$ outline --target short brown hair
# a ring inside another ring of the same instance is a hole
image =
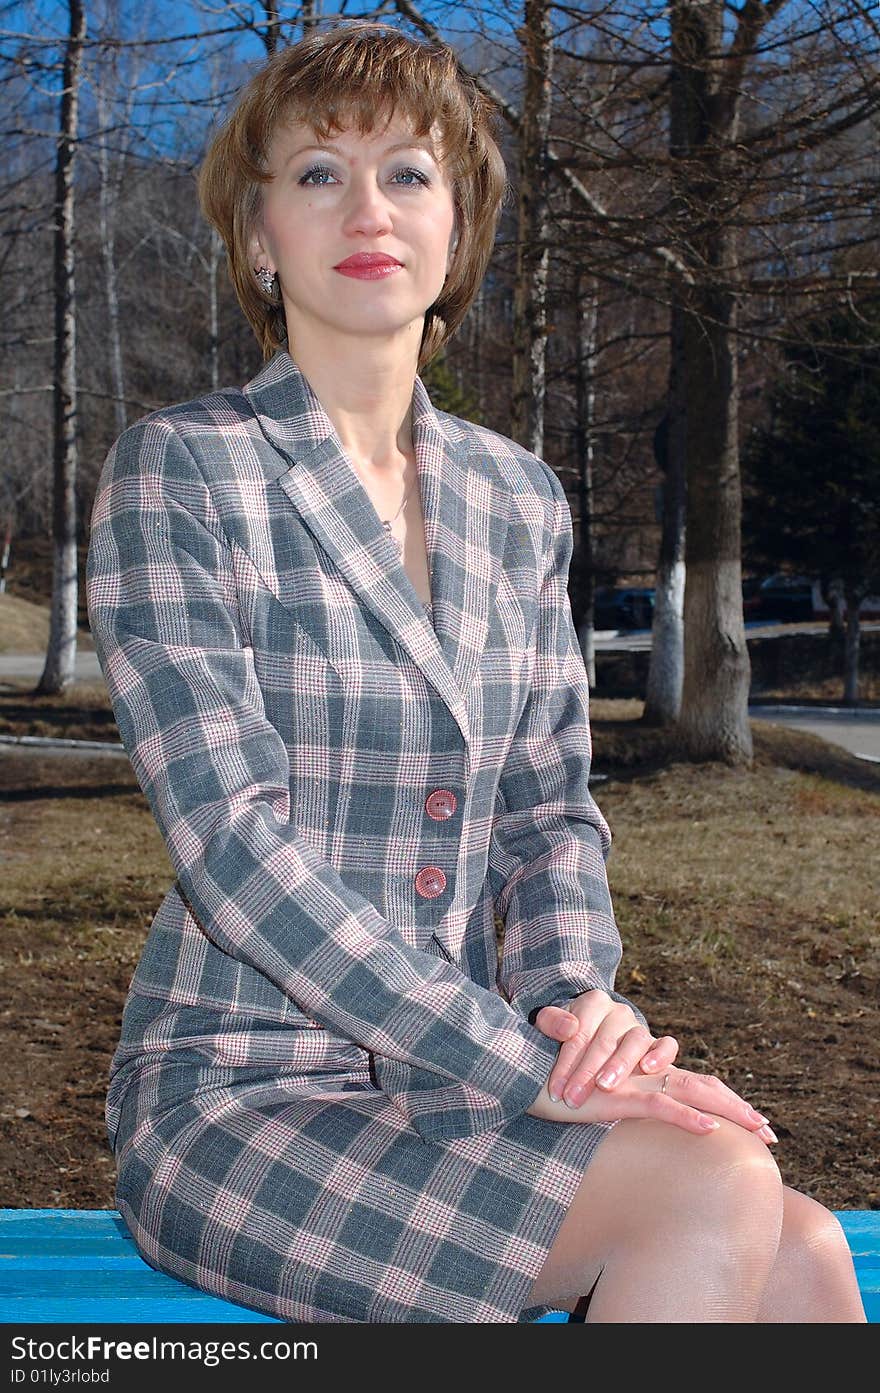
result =
[[[268,147],[277,126],[288,119],[310,126],[322,140],[346,127],[367,135],[383,118],[401,114],[410,120],[418,137],[425,137],[436,123],[441,133],[442,159],[451,179],[459,234],[455,254],[440,296],[426,313],[417,371],[421,372],[459,327],[479,288],[492,254],[501,208],[509,188],[504,162],[494,136],[498,113],[446,43],[417,40],[388,25],[349,20],[323,32],[312,32],[291,46],[276,52],[247,82],[236,105],[208,149],[199,174],[198,191],[202,211],[224,240],[230,276],[241,306],[258,339],[265,361],[288,340],[283,303],[262,289],[248,260],[248,243],[260,206],[260,187],[272,178],[265,168]]]

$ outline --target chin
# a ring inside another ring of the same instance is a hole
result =
[[[425,319],[426,309],[420,309],[408,317],[390,316],[386,318],[378,316],[375,313],[355,316],[333,326],[338,332],[357,336],[382,337],[397,336],[418,330],[420,334]]]

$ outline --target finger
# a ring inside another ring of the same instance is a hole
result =
[[[597,1089],[580,1108],[574,1110],[557,1104],[560,1112],[566,1114],[563,1120],[608,1121],[629,1118],[647,1118],[665,1122],[697,1135],[705,1135],[719,1129],[719,1120],[691,1103],[684,1103],[658,1088],[656,1080],[635,1074],[630,1083],[624,1088],[607,1092]]]
[[[679,1052],[679,1042],[673,1037],[666,1035],[655,1041],[640,1061],[640,1067],[643,1073],[661,1072],[673,1063]]]
[[[607,1002],[599,1000],[600,992],[590,994],[595,1000],[580,998],[575,1016],[579,1024],[573,1035],[561,1044],[557,1059],[548,1079],[548,1088],[551,1096],[555,1101],[562,1097],[571,1075],[582,1059],[585,1052],[594,1041],[608,1010]],[[620,1031],[610,1037],[606,1056],[616,1046]]]
[[[672,1036],[666,1035],[658,1038],[641,1059],[640,1064],[641,1071],[645,1073],[658,1073],[668,1068],[673,1063],[679,1052],[679,1042]]]
[[[664,1121],[694,1134],[705,1135],[717,1130],[720,1125],[717,1119],[694,1106],[683,1103],[656,1089],[650,1093],[633,1094],[629,1104],[633,1110],[627,1115]],[[621,1095],[620,1102],[624,1103]]]
[[[596,1076],[596,1085],[603,1089],[613,1089],[630,1075],[645,1053],[655,1045],[654,1039],[642,1025],[635,1025],[621,1039],[617,1048]]]
[[[561,1041],[566,1041],[576,1034],[579,1028],[578,1016],[564,1008],[549,1005],[544,1007],[536,1014],[535,1021],[536,1026],[548,1037]]]
[[[612,1078],[616,1081],[628,1076],[637,1061],[653,1043],[653,1036],[641,1025],[632,1025],[632,1013],[628,1007],[621,1004],[614,1007],[606,1014],[584,1052],[581,1060],[571,1072],[562,1096],[571,1106],[576,1107],[589,1096],[600,1076],[610,1068]]]
[[[716,1076],[699,1074],[674,1068],[670,1073],[666,1091],[679,1100],[727,1119],[747,1129],[769,1144],[775,1143],[778,1139],[769,1124],[769,1120],[720,1079]]]

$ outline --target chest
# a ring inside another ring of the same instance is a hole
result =
[[[422,603],[428,605],[432,603],[431,582],[428,564],[423,511],[417,475],[415,458],[408,459],[402,488],[400,478],[375,477],[358,468],[361,481],[380,520],[396,541],[407,576]]]

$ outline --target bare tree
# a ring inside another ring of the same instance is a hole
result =
[[[591,688],[596,686],[594,625],[595,577],[594,550],[594,490],[593,486],[595,389],[594,372],[597,350],[598,299],[594,282],[586,266],[577,268],[574,295],[577,319],[580,329],[577,344],[576,371],[576,390],[577,408],[575,433],[579,507],[579,543],[577,561],[583,580],[584,612],[579,634],[579,640]]]
[[[536,454],[543,454],[546,340],[546,296],[549,261],[546,156],[552,104],[551,76],[553,48],[550,5],[547,0],[525,0],[524,24],[520,34],[523,46],[525,80],[519,154],[519,209],[514,303],[512,435]]]
[[[35,692],[47,695],[65,690],[75,675],[78,589],[76,505],[77,421],[74,170],[78,131],[78,106],[83,47],[86,34],[86,12],[83,0],[69,0],[69,34],[65,47],[56,166],[55,223],[54,472],[53,551],[53,579],[49,642],[44,670]]]
[[[751,761],[752,743],[748,715],[750,668],[743,621],[740,554],[741,494],[738,435],[737,299],[731,287],[737,250],[730,217],[730,153],[738,134],[743,65],[759,29],[779,3],[750,5],[750,32],[736,34],[739,61],[725,66],[723,59],[725,0],[672,0],[671,14],[673,142],[672,175],[676,204],[687,220],[688,249],[704,273],[683,297],[679,365],[684,380],[687,496],[684,677],[679,729],[692,757],[720,757],[733,764]]]

